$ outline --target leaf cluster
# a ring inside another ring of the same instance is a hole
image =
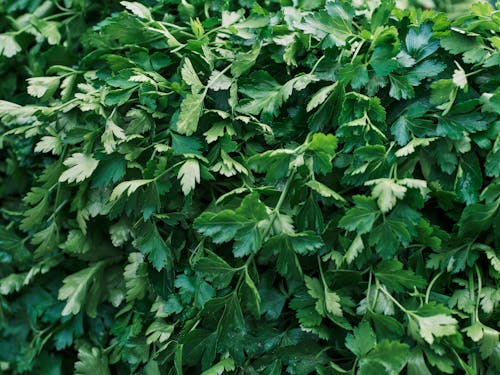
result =
[[[500,69],[500,12],[486,2],[474,4],[466,14],[450,19],[443,13],[390,0],[343,1],[151,0],[141,2],[73,0],[9,0],[0,4],[0,152],[4,160],[0,167],[0,369],[6,373],[65,374],[296,374],[465,374],[492,375],[500,372]]]

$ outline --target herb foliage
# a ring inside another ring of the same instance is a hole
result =
[[[94,2],[85,0],[43,1],[8,0],[0,5],[1,126],[0,149],[4,161],[0,166],[0,366],[5,373],[68,374],[281,374],[495,374],[500,371],[499,316],[500,288],[500,13],[486,3],[475,4],[468,13],[453,20],[434,10],[396,8],[395,1],[194,1]]]

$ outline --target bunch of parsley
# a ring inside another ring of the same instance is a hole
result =
[[[398,7],[395,0],[340,1],[150,0],[142,3],[86,0],[42,1],[8,0],[0,5],[0,95],[0,151],[3,161],[0,166],[0,369],[7,373],[102,375],[119,374],[358,374],[362,375],[497,374],[500,370],[499,318],[500,308],[500,13],[487,3],[476,3],[467,14],[452,20],[438,11]]]

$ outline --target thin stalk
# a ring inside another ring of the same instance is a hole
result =
[[[437,281],[443,274],[443,272],[439,272],[431,281],[426,291],[425,298],[425,303],[428,303],[429,301],[431,291],[434,285]]]

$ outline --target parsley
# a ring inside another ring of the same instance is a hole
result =
[[[468,8],[442,1],[250,1],[188,0],[100,1],[7,0],[0,5],[0,153],[0,332],[0,372],[16,374],[205,374],[459,374],[493,375],[500,372],[499,316],[500,306],[500,13],[486,1]],[[420,6],[447,8],[447,14]]]

